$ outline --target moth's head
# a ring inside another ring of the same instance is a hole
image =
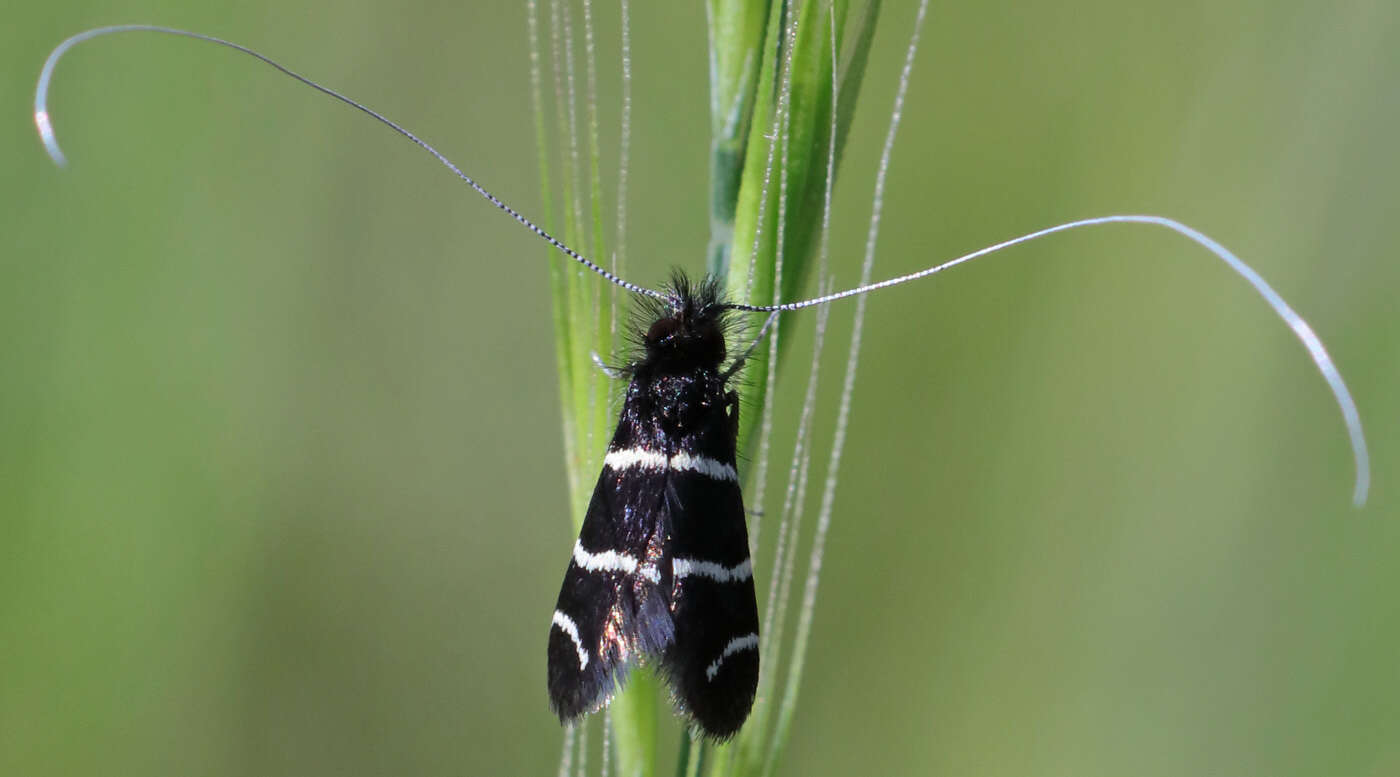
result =
[[[656,369],[681,372],[701,368],[718,369],[726,355],[725,333],[727,309],[722,305],[718,283],[709,277],[695,284],[677,271],[667,292],[667,300],[654,309],[654,318],[642,338],[646,364]]]

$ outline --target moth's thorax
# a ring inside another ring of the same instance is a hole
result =
[[[661,370],[642,369],[637,372],[628,390],[629,406],[637,408],[646,408],[646,412],[628,420],[647,438],[669,441],[668,448],[680,444],[683,440],[712,424],[716,414],[724,413],[725,391],[723,378],[717,368],[704,367],[685,372],[672,372]]]

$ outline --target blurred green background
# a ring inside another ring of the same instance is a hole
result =
[[[63,37],[93,25],[144,20],[186,27],[247,43],[388,113],[432,141],[511,204],[539,214],[523,4],[113,2],[16,6],[0,34],[0,359],[0,775],[554,774],[562,735],[545,702],[543,655],[548,617],[570,546],[544,253],[535,240],[385,129],[230,52],[159,35],[106,38],[78,49],[61,64],[51,105],[72,169],[53,168],[34,137],[28,103],[42,58]],[[1298,343],[1244,284],[1195,246],[1154,229],[1115,228],[1064,235],[872,299],[851,434],[786,774],[1400,775],[1400,513],[1397,217],[1400,213],[1400,7],[1392,2],[1173,2],[936,4],[930,15],[890,180],[876,276],[894,275],[1055,221],[1114,212],[1161,212],[1207,231],[1253,263],[1316,327],[1352,386],[1372,443],[1375,489],[1365,510],[1350,509],[1351,462],[1336,408]],[[635,98],[628,253],[637,280],[656,283],[671,265],[701,269],[706,241],[707,85],[703,6],[633,3]],[[837,194],[834,245],[839,286],[856,278],[874,169],[914,4],[887,2]],[[597,12],[606,170],[616,160],[617,9]],[[775,456],[782,470],[806,364],[796,348]],[[822,382],[825,415],[840,384],[837,358]],[[843,349],[850,309],[835,314],[831,342]]]

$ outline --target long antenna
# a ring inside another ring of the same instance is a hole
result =
[[[1010,247],[1053,234],[1079,228],[1120,223],[1148,224],[1167,228],[1203,246],[1249,283],[1300,340],[1330,389],[1341,412],[1350,441],[1355,467],[1353,502],[1358,506],[1365,504],[1370,484],[1369,454],[1356,405],[1342,377],[1317,334],[1258,273],[1214,239],[1178,221],[1154,215],[1114,215],[1067,222],[1006,240],[920,271],[804,300],[773,305],[725,304],[726,308],[740,311],[778,313],[794,311],[911,282]],[[563,243],[484,188],[431,145],[397,123],[369,107],[293,71],[265,55],[237,43],[194,32],[156,25],[133,24],[96,27],[65,39],[48,55],[35,88],[34,120],[48,155],[61,167],[68,163],[58,144],[47,107],[47,97],[54,68],[61,57],[77,44],[108,34],[131,32],[153,32],[190,38],[227,47],[257,59],[284,74],[375,119],[423,149],[492,204],[571,259],[610,282],[630,292],[673,303],[671,295],[629,282],[600,266]],[[773,315],[764,323],[764,330],[773,323]]]
[[[1356,405],[1341,375],[1320,339],[1303,318],[1252,268],[1217,241],[1197,230],[1172,219],[1151,215],[1113,215],[1067,222],[1019,236],[978,250],[920,271],[805,300],[772,305],[727,304],[728,308],[741,311],[778,313],[798,310],[915,281],[1007,248],[1053,234],[1080,228],[1121,223],[1144,224],[1164,227],[1203,246],[1249,283],[1300,340],[1330,389],[1342,414],[1352,450],[1355,469],[1353,503],[1359,507],[1365,503],[1369,489],[1370,471],[1368,450]]]
[[[267,56],[240,44],[195,32],[155,25],[131,24],[107,26],[91,29],[67,38],[51,52],[44,64],[36,88],[34,106],[34,119],[41,139],[49,156],[60,166],[66,166],[67,160],[57,142],[47,107],[47,96],[54,69],[59,59],[70,49],[80,43],[108,34],[131,32],[153,32],[190,38],[230,48],[260,60],[278,71],[379,121],[426,151],[488,201],[570,258],[609,281],[628,291],[663,300],[670,300],[665,294],[624,280],[578,253],[492,194],[431,145],[397,123],[367,106],[295,72]]]

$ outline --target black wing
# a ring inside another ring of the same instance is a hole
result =
[[[674,581],[671,605],[676,637],[663,659],[678,703],[710,737],[725,739],[737,732],[751,711],[759,676],[758,615],[742,497],[735,469],[736,398],[730,393],[721,406],[727,418],[703,425],[703,430],[686,441],[669,466],[668,511],[672,527],[671,551]]]
[[[555,713],[565,722],[604,705],[623,681],[629,667],[643,656],[659,656],[679,707],[711,738],[726,739],[738,731],[751,709],[758,681],[758,618],[742,499],[735,469],[736,398],[714,374],[707,380],[687,380],[668,407],[680,409],[673,413],[657,408],[656,395],[667,396],[666,386],[634,380],[596,486],[554,611],[548,646],[548,688]]]
[[[563,722],[602,707],[624,680],[629,667],[643,654],[660,654],[672,641],[674,632],[666,594],[671,588],[671,565],[666,543],[670,525],[665,510],[665,469],[644,466],[618,467],[606,465],[599,477],[553,613],[548,644],[548,689],[552,707]]]

